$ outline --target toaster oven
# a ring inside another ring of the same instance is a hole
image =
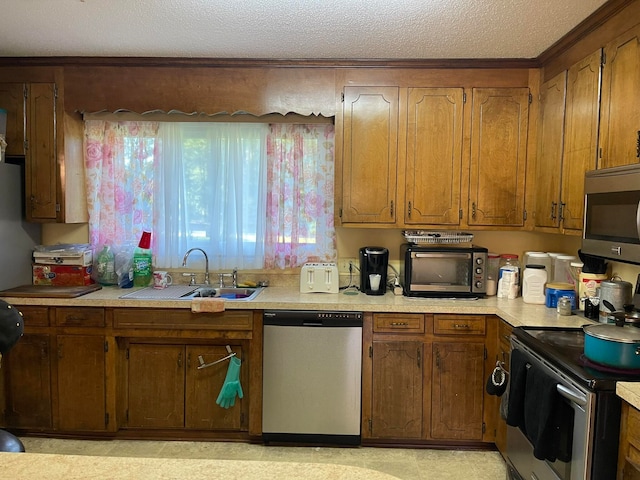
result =
[[[400,276],[403,283],[404,295],[414,297],[479,297],[486,295],[487,256],[489,250],[474,245],[466,247],[452,246],[428,246],[406,243],[401,246],[400,253]]]

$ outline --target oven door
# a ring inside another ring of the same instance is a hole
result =
[[[557,460],[553,462],[535,459],[533,446],[520,428],[508,426],[507,435],[507,453],[508,461],[522,478],[542,480],[589,480],[591,468],[591,454],[592,446],[590,440],[593,426],[595,394],[577,384],[572,380],[539,356],[523,345],[516,339],[512,337],[512,347],[519,349],[525,354],[532,368],[540,368],[548,375],[558,381],[557,389],[561,399],[570,407],[569,411],[573,413],[573,429],[569,432],[571,448],[571,459],[567,462]]]
[[[457,294],[470,294],[472,290],[472,252],[441,251],[437,252],[429,251],[412,251],[410,259],[410,277],[408,281],[408,291],[412,294],[442,294],[446,295]]]

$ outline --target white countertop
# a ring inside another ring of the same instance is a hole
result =
[[[396,296],[389,292],[381,296],[368,296],[362,293],[354,295],[319,293],[300,293],[293,287],[267,287],[252,301],[225,301],[225,309],[245,309],[266,310],[270,309],[291,310],[328,310],[401,313],[495,314],[514,326],[545,326],[578,327],[593,322],[579,315],[565,316],[558,315],[555,309],[540,305],[525,304],[521,298],[511,300],[492,297],[474,300],[460,299],[411,298],[402,296]],[[118,298],[134,290],[114,287],[106,287],[98,291],[74,298],[32,298],[2,297],[9,303],[16,305],[118,307],[143,308],[191,308],[191,300],[140,300]]]

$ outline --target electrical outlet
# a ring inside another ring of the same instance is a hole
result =
[[[357,271],[356,267],[358,266],[358,260],[355,258],[340,258],[338,262],[338,268],[340,273],[349,273],[349,264],[352,263],[354,267],[353,269],[354,275],[355,275]]]

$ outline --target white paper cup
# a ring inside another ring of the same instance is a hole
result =
[[[377,291],[380,289],[381,275],[379,274],[370,274],[369,276],[370,286],[372,291]]]

